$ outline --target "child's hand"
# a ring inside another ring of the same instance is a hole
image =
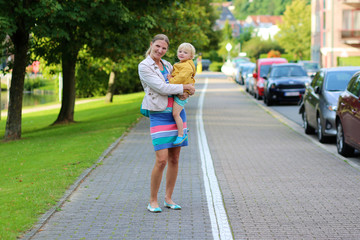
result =
[[[187,92],[184,92],[183,95],[179,95],[179,99],[181,100],[185,100],[186,99],[190,96],[189,95]]]

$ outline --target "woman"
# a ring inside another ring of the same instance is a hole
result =
[[[150,212],[161,212],[162,210],[159,206],[157,196],[161,182],[164,168],[168,165],[166,176],[166,188],[164,206],[171,209],[178,210],[182,208],[172,200],[172,195],[177,177],[178,171],[178,165],[181,147],[188,144],[187,140],[181,144],[176,146],[172,144],[175,140],[177,136],[177,130],[175,122],[172,115],[173,95],[182,95],[185,91],[189,91],[193,95],[196,89],[190,84],[169,84],[167,75],[171,74],[173,68],[171,64],[165,60],[161,59],[167,51],[169,46],[169,41],[167,36],[163,34],[159,34],[154,37],[146,54],[146,59],[139,64],[138,69],[140,78],[145,94],[142,104],[142,108],[150,111],[150,130],[156,156],[156,160],[151,174],[150,197],[150,202],[147,208]],[[186,134],[186,114],[184,109],[181,114],[184,124],[184,130]]]

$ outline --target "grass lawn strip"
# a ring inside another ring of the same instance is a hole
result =
[[[115,96],[113,104],[107,104],[102,100],[76,105],[75,110],[75,124],[56,126],[49,126],[55,121],[59,110],[55,109],[24,114],[22,121],[22,141],[0,142],[0,174],[3,178],[0,178],[0,233],[1,239],[14,239],[30,228],[37,222],[39,217],[57,204],[67,190],[82,173],[96,162],[104,151],[120,137],[140,116],[139,109],[144,93],[136,93],[127,95]],[[6,121],[3,118],[0,122],[0,135],[4,135]]]

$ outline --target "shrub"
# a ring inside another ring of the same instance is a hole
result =
[[[31,77],[27,76],[25,79],[24,84],[24,90],[27,91],[33,91],[35,89],[45,86],[45,84],[46,80],[45,80],[41,77]]]
[[[219,72],[221,71],[221,68],[223,64],[222,62],[212,62],[209,67],[209,69],[210,71]]]

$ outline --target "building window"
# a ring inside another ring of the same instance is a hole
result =
[[[345,38],[349,38],[360,37],[360,10],[345,10],[343,11],[342,28],[342,37]]]
[[[326,28],[326,14],[327,13],[323,12],[323,30],[327,29]]]
[[[344,10],[343,13],[343,17],[342,26],[344,30],[360,30],[360,10]]]
[[[325,47],[326,45],[326,34],[327,33],[323,32],[322,37],[322,47]]]

